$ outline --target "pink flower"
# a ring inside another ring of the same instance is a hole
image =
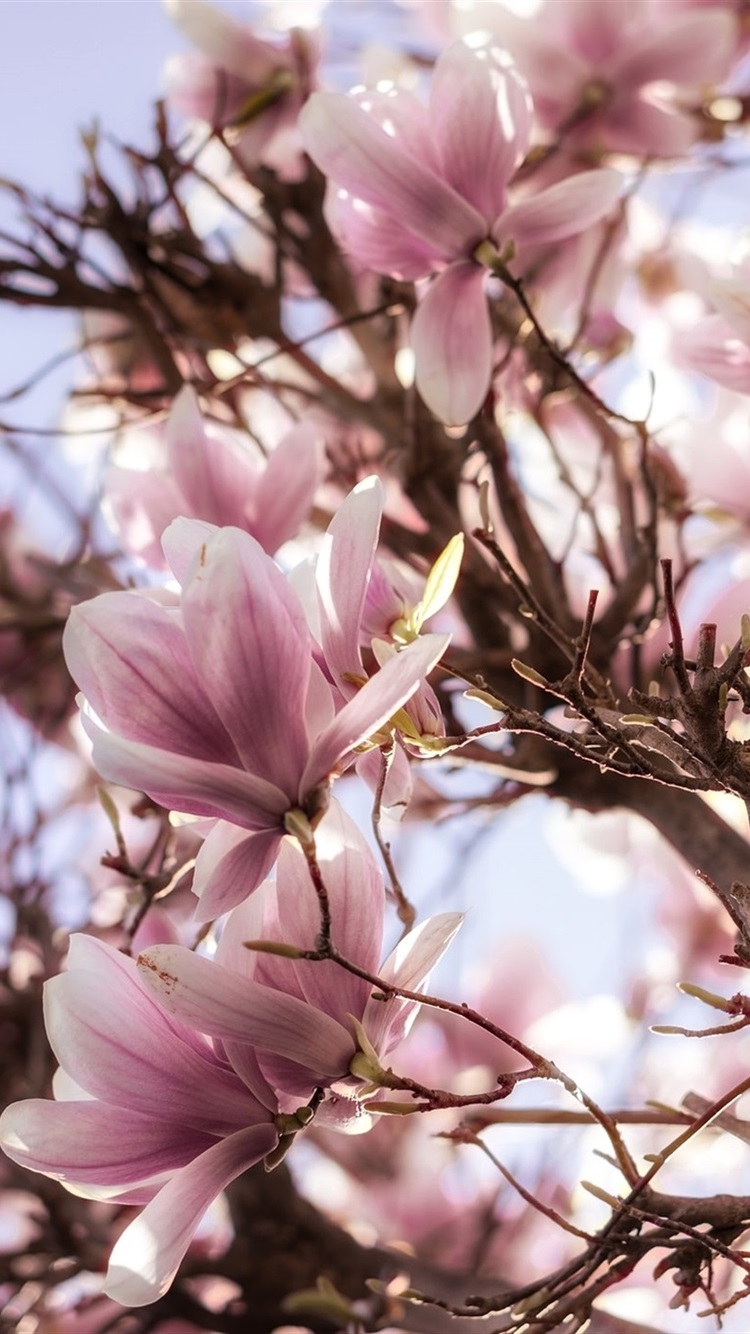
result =
[[[163,436],[164,467],[141,471],[124,467],[111,467],[106,478],[106,495],[128,548],[142,555],[150,564],[163,565],[160,537],[169,522],[181,515],[202,519],[218,526],[235,526],[249,532],[270,555],[296,534],[310,511],[315,492],[322,479],[322,450],[319,432],[309,423],[301,422],[288,432],[263,464],[234,431],[204,427],[195,390],[186,385],[175,398]]]
[[[121,1303],[135,1307],[153,1301],[169,1286],[201,1218],[212,1201],[234,1178],[273,1150],[280,1136],[273,1120],[278,1110],[275,1095],[247,1053],[241,1071],[230,1065],[220,1044],[209,1041],[167,1013],[141,984],[134,961],[91,937],[79,935],[71,939],[68,971],[45,983],[44,1006],[48,1037],[62,1068],[56,1077],[56,1101],[32,1099],[11,1105],[0,1118],[0,1142],[7,1155],[24,1166],[62,1181],[78,1194],[146,1206],[117,1241],[111,1256],[104,1291]]]
[[[630,0],[626,3],[612,3],[608,0],[549,0],[540,13],[524,20],[497,6],[489,26],[506,42],[530,87],[539,122],[574,149],[585,147],[600,152],[625,152],[651,157],[671,157],[686,153],[697,137],[697,122],[677,106],[674,91],[698,90],[725,77],[737,47],[738,27],[726,6],[711,5],[711,12],[693,12],[650,0]]]
[[[165,538],[173,569],[187,575],[178,606],[135,592],[105,594],[73,610],[65,630],[64,647],[69,668],[99,720],[86,716],[85,725],[94,742],[93,761],[104,778],[144,791],[164,807],[219,820],[199,852],[194,885],[204,920],[229,909],[255,889],[274,861],[291,811],[315,823],[326,805],[331,778],[351,762],[354,750],[380,729],[407,700],[446,650],[448,636],[427,636],[407,648],[373,676],[336,714],[332,692],[313,657],[314,647],[301,606],[281,571],[248,533],[182,520],[171,526]]]
[[[513,205],[506,190],[530,143],[532,109],[526,86],[506,52],[491,43],[473,47],[459,42],[444,52],[436,63],[431,82],[429,111],[407,92],[372,93],[359,102],[350,96],[313,94],[299,118],[306,149],[337,190],[330,203],[331,224],[357,259],[374,270],[413,280],[438,272],[419,305],[411,330],[418,391],[437,416],[451,424],[465,423],[480,409],[492,379],[493,337],[484,289],[485,267],[498,252],[509,254],[529,245],[547,245],[583,230],[609,211],[619,192],[620,177],[611,171],[584,172]]]
[[[744,260],[733,277],[725,279],[712,278],[707,284],[706,293],[713,302],[717,313],[706,317],[691,330],[681,333],[675,340],[676,351],[680,361],[689,368],[700,372],[727,388],[743,394],[750,394],[750,261]]]
[[[320,909],[304,855],[297,844],[287,839],[280,851],[276,881],[267,881],[251,898],[233,910],[225,924],[215,962],[179,946],[156,946],[144,952],[137,961],[145,983],[174,1017],[221,1041],[233,1066],[242,1071],[247,1051],[278,1095],[282,1110],[294,1110],[320,1087],[336,1095],[330,1104],[323,1103],[316,1115],[343,1129],[366,1129],[370,1123],[352,1100],[369,1087],[367,1065],[357,1074],[355,1056],[362,1051],[356,1020],[379,1058],[384,1058],[401,1042],[416,1015],[418,1003],[395,996],[386,1001],[372,998],[372,984],[347,972],[334,962],[290,959],[246,949],[246,942],[261,939],[313,950],[320,930]],[[383,927],[384,886],[379,868],[353,822],[334,804],[316,832],[317,859],[328,892],[334,944],[350,962],[408,990],[420,990],[458,929],[462,915],[452,912],[432,917],[408,934],[380,967]]]
[[[233,132],[243,161],[250,167],[262,162],[291,179],[299,172],[300,148],[295,119],[312,82],[317,53],[302,31],[296,29],[277,45],[259,38],[246,26],[204,0],[164,0],[169,16],[201,53],[174,56],[168,61],[165,72],[168,100],[183,113]]]

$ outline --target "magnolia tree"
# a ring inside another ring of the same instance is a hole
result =
[[[526,6],[464,0],[374,6],[393,42],[352,41],[355,6],[312,5],[319,28],[274,27],[271,11],[232,17],[198,0],[166,0],[187,49],[170,59],[149,145],[136,149],[87,133],[82,198],[65,206],[4,182],[15,220],[3,236],[0,295],[10,306],[77,311],[80,335],[69,403],[59,426],[40,434],[29,423],[49,366],[6,390],[0,552],[3,795],[0,1289],[9,1330],[219,1331],[627,1332],[745,1329],[750,1318],[750,1124],[740,1101],[750,1092],[750,857],[746,808],[750,800],[750,263],[746,247],[750,70],[742,0],[554,0]]]

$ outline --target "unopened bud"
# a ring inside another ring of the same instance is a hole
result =
[[[681,993],[695,998],[714,1008],[730,1014],[735,1013],[735,1007],[725,998],[689,982],[681,982],[677,984],[677,988]]]
[[[300,959],[308,956],[308,951],[283,942],[279,942],[263,940],[250,940],[243,942],[243,947],[254,952],[260,952],[293,959]]]
[[[508,708],[507,704],[487,691],[476,688],[471,688],[464,692],[464,697],[468,699],[475,699],[488,707],[494,711],[503,712],[507,712]]]
[[[548,684],[544,677],[533,668],[514,658],[511,662],[511,666],[514,671],[518,675],[530,683],[542,688],[547,688]]]
[[[412,1102],[401,1102],[384,1100],[380,1101],[376,1099],[365,1102],[362,1105],[366,1111],[378,1115],[386,1115],[403,1116],[411,1114],[419,1110],[419,1104]]]

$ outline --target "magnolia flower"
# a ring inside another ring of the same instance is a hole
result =
[[[717,313],[707,316],[691,330],[681,333],[674,342],[679,359],[683,364],[708,376],[727,388],[743,394],[750,394],[750,260],[744,259],[730,279],[711,278],[706,285],[706,294],[712,301]]]
[[[694,12],[655,0],[628,0],[627,4],[598,0],[550,0],[532,18],[520,18],[501,6],[482,4],[471,15],[472,24],[485,23],[508,47],[529,84],[539,124],[564,137],[567,146],[603,152],[624,152],[653,157],[672,157],[687,152],[698,136],[698,122],[680,109],[674,92],[698,90],[724,79],[737,48],[738,26],[726,6],[711,3],[710,12]]]
[[[157,946],[144,951],[137,962],[144,982],[174,1017],[221,1041],[233,1066],[242,1072],[247,1057],[278,1093],[280,1108],[292,1112],[318,1089],[327,1089],[336,1095],[332,1103],[323,1103],[316,1114],[341,1128],[368,1129],[369,1121],[354,1100],[378,1082],[379,1064],[402,1040],[416,1015],[418,1002],[393,996],[385,1001],[372,997],[372,984],[343,970],[336,962],[291,958],[248,949],[247,942],[263,940],[314,951],[320,928],[320,907],[303,852],[289,839],[280,850],[276,881],[268,881],[249,899],[234,909],[226,920],[215,960],[206,959],[181,946]],[[316,857],[328,895],[333,942],[348,961],[398,987],[419,991],[460,926],[461,914],[444,913],[427,920],[403,939],[381,967],[384,885],[378,866],[353,822],[334,804],[316,831]]]
[[[295,126],[297,114],[312,81],[316,55],[309,39],[299,30],[292,31],[282,42],[272,43],[256,37],[249,27],[204,0],[163,0],[168,14],[186,37],[199,49],[200,54],[174,55],[167,63],[165,74],[168,100],[185,114],[234,133],[239,153],[249,167],[262,162],[289,178],[296,176],[299,169],[300,148]]]
[[[264,463],[229,429],[206,431],[195,391],[186,385],[175,398],[161,441],[157,441],[157,451],[164,454],[164,465],[144,471],[118,466],[109,469],[104,490],[128,549],[142,554],[150,564],[163,564],[160,536],[170,522],[181,515],[202,519],[218,526],[236,526],[249,532],[270,555],[295,536],[310,510],[317,487],[322,480],[322,453],[319,432],[310,423],[300,422],[286,434]]]
[[[141,984],[134,961],[91,937],[76,935],[71,940],[68,970],[44,984],[44,1013],[49,1040],[60,1065],[55,1084],[56,1101],[33,1099],[11,1105],[0,1119],[0,1142],[6,1154],[21,1165],[59,1180],[76,1194],[146,1206],[118,1240],[111,1255],[104,1290],[107,1295],[131,1307],[154,1301],[170,1284],[201,1218],[215,1197],[238,1175],[274,1150],[279,1140],[276,1097],[247,1053],[241,1069],[232,1067],[221,1048],[165,1012]]]
[[[328,93],[313,94],[299,116],[306,151],[330,179],[333,189],[329,207],[333,228],[358,261],[377,271],[412,281],[438,272],[419,305],[411,330],[418,391],[435,414],[448,423],[465,424],[480,408],[492,379],[493,337],[484,289],[485,275],[499,257],[509,258],[527,245],[545,246],[583,230],[609,212],[619,192],[620,177],[612,171],[584,172],[516,203],[509,203],[507,188],[529,145],[533,111],[526,86],[506,52],[489,42],[475,47],[459,42],[440,55],[431,79],[429,111],[408,92],[370,93],[360,99]]]
[[[143,791],[166,808],[219,820],[198,854],[194,885],[204,920],[229,909],[257,887],[272,864],[291,818],[315,823],[327,803],[330,780],[351,762],[353,755],[406,702],[446,650],[448,635],[424,636],[386,664],[336,713],[333,694],[313,656],[314,646],[301,607],[286,578],[253,538],[243,532],[183,520],[171,525],[164,539],[172,568],[185,580],[178,606],[134,591],[105,594],[73,609],[64,634],[64,648],[69,669],[97,717],[85,716],[84,724],[93,741],[93,763],[105,778]]]
[[[359,483],[340,505],[325,534],[316,568],[320,641],[327,666],[337,690],[350,699],[369,677],[363,662],[363,650],[381,664],[419,636],[426,621],[443,607],[454,590],[463,551],[463,534],[456,535],[441,554],[423,584],[421,598],[412,588],[408,593],[397,588],[376,553],[385,498],[384,487],[375,475]],[[411,724],[402,717],[398,728],[405,738],[430,749],[430,740],[444,732],[442,713],[431,688],[424,683],[404,712],[415,716]],[[425,720],[424,734],[416,729],[416,713]]]

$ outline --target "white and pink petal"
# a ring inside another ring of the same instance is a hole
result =
[[[211,1147],[175,1174],[123,1233],[112,1250],[104,1288],[105,1294],[126,1306],[136,1307],[153,1302],[169,1287],[186,1252],[201,1218],[215,1198],[238,1176],[270,1153],[279,1140],[275,1126],[267,1123],[254,1125],[240,1130]]]
[[[232,738],[247,769],[264,777],[293,798],[307,756],[308,742],[303,714],[310,670],[312,644],[302,608],[281,571],[253,538],[236,528],[220,529],[202,550],[193,574],[183,591],[182,606],[186,635],[198,676],[204,683],[215,709]]]
[[[484,273],[479,265],[471,261],[452,264],[431,283],[412,320],[410,338],[415,357],[416,386],[421,397],[438,419],[449,425],[462,425],[471,420],[481,408],[491,384],[493,357],[493,339],[488,307],[484,291]]]
[[[475,46],[462,42],[455,43],[442,53],[434,68],[430,89],[430,120],[443,175],[456,192],[472,204],[489,224],[504,207],[506,185],[529,148],[532,120],[532,104],[525,82],[518,73],[510,55],[496,43],[487,41]]]

